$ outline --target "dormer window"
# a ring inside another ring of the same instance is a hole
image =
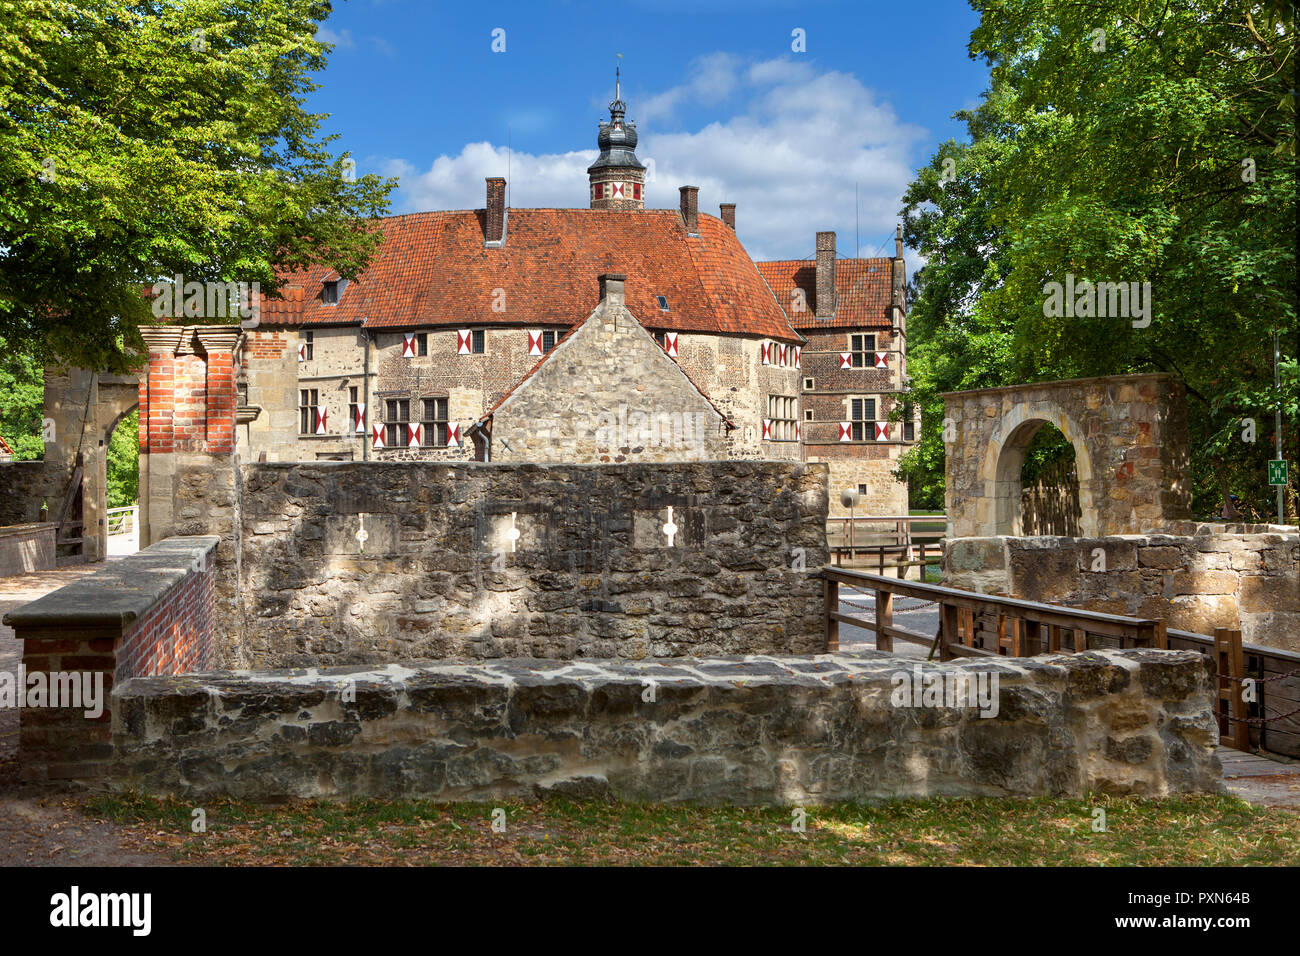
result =
[[[347,283],[346,280],[334,280],[323,282],[322,301],[324,305],[336,305],[346,288]]]
[[[657,295],[657,300],[660,310],[665,312],[669,311],[669,303],[665,296],[661,295]]]

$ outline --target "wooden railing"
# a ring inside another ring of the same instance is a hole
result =
[[[838,651],[840,622],[863,628],[876,633],[876,648],[892,652],[894,638],[929,646],[943,661],[959,656],[1029,656],[1045,652],[1086,650],[1090,636],[1106,637],[1117,647],[1167,647],[1167,630],[1163,621],[1138,619],[914,582],[907,582],[872,573],[828,566],[824,567],[827,651]],[[897,595],[938,604],[940,621],[939,633],[927,635],[893,626],[893,597]],[[873,620],[839,612],[839,588],[841,584],[866,592],[875,592],[875,615]]]
[[[1195,649],[1215,660],[1219,686],[1216,708],[1222,744],[1244,750],[1256,747],[1300,758],[1300,652],[1242,643],[1240,630],[1217,628],[1214,637],[1170,628],[1163,621],[1139,619],[907,581],[856,570],[827,566],[822,569],[825,591],[825,628],[827,652],[839,651],[839,625],[843,624],[874,632],[876,649],[892,653],[895,639],[930,647],[930,656],[946,661],[957,657],[1026,656],[1112,647],[1130,648]],[[924,601],[939,608],[939,625],[937,634],[925,634],[893,625],[894,596]],[[840,612],[840,586],[875,595],[874,618]],[[1249,685],[1253,701],[1241,691]]]
[[[906,516],[860,516],[831,518],[827,519],[827,535],[830,552],[836,564],[863,562],[868,566],[875,565],[878,573],[897,568],[901,578],[909,567],[924,566],[941,555],[947,521],[946,515],[910,515]],[[920,530],[916,525],[939,524],[940,528]]]
[[[135,526],[138,506],[133,506],[107,509],[105,523],[107,536],[130,534]]]

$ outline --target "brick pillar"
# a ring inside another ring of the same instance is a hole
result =
[[[195,328],[195,336],[205,357],[204,418],[204,452],[215,455],[226,455],[234,452],[237,397],[234,352],[240,337],[240,328],[229,326],[211,326]]]
[[[735,231],[736,227],[735,210],[736,212],[736,204],[732,203],[724,203],[720,205],[721,220],[732,230]]]

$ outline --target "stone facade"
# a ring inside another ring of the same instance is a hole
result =
[[[636,461],[706,461],[728,457],[729,423],[624,306],[622,276],[607,278],[607,291],[596,311],[548,354],[545,360],[491,413],[488,442],[492,461],[590,463]]]
[[[48,503],[52,495],[57,494],[56,485],[50,481],[45,462],[39,461],[12,461],[0,462],[0,526],[25,524],[38,521],[43,501]],[[54,508],[57,517],[57,504]]]
[[[1055,424],[1075,448],[1081,510],[1080,531],[1085,537],[1141,533],[1168,521],[1190,519],[1190,488],[1188,482],[1188,434],[1184,387],[1179,379],[1164,372],[1033,384],[945,394],[945,425],[953,439],[946,444],[946,489],[949,538],[1020,534],[1020,475],[1026,448],[1043,423]]]
[[[824,647],[822,583],[815,573],[827,560],[825,466],[788,462],[719,462],[582,466],[412,463],[333,463],[243,466],[241,559],[242,630],[228,629],[224,667],[316,666],[445,658],[540,657],[647,657],[741,653],[812,653]],[[674,531],[671,544],[665,531],[671,506]]]
[[[576,662],[520,661],[266,672],[136,679],[114,689],[115,783],[187,799],[385,798],[492,801],[556,796],[673,802],[801,805],[932,796],[1084,796],[1091,792],[1153,797],[1221,788],[1212,704],[1215,683],[1207,660],[1194,652],[1130,651],[946,664],[906,662],[873,653],[805,658],[754,657],[671,662]],[[996,716],[968,706],[930,707],[896,706],[893,695],[899,670],[935,675],[998,675]]]
[[[947,543],[944,584],[985,593],[1011,594],[1025,599],[1133,617],[1163,620],[1171,628],[1209,635],[1217,627],[1240,628],[1244,642],[1300,652],[1300,537],[1294,528],[1182,524],[1169,526],[1166,533],[1089,538],[1039,537],[958,538]]]

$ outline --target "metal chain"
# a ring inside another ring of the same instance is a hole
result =
[[[1275,681],[1298,675],[1300,675],[1300,667],[1291,671],[1268,677],[1247,677],[1239,678],[1228,675],[1221,674],[1218,676],[1239,682],[1251,681],[1255,684],[1261,684]]]

